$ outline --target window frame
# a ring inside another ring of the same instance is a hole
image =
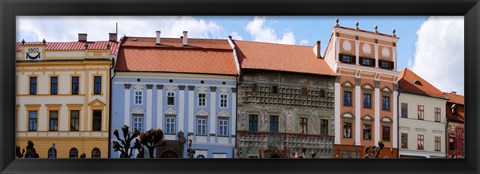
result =
[[[417,150],[423,150],[425,149],[424,138],[424,134],[417,134]]]
[[[80,81],[80,77],[78,76],[72,76],[71,79],[71,94],[74,95],[79,95],[80,91],[80,85],[79,87]],[[75,80],[73,79],[77,79],[77,83],[74,83]],[[75,88],[76,86],[76,90]]]
[[[132,114],[132,129],[133,131],[136,127],[138,131],[140,132],[145,131],[144,128],[144,115],[142,114]],[[140,123],[136,122],[136,118],[139,118],[140,120],[140,122],[138,122]],[[135,125],[140,125],[140,129],[138,129],[139,128]]]
[[[363,99],[363,108],[370,109],[372,108],[371,101],[372,95],[373,94],[369,93],[364,92]],[[369,102],[367,102],[369,105],[367,106],[365,105],[366,103],[366,96],[369,96],[369,99],[367,101]]]
[[[220,108],[228,108],[228,94],[220,94]]]
[[[198,94],[197,92],[198,103],[197,101],[197,106],[200,107],[206,107],[207,100],[206,97],[207,99],[207,94],[203,92],[199,92]],[[202,94],[203,96],[203,97],[201,96]],[[203,102],[203,106],[202,104]]]
[[[269,132],[279,132],[279,116],[277,115],[270,115],[269,118],[269,124],[270,122],[269,127],[270,125],[269,129]],[[273,126],[274,125],[276,126]]]
[[[308,134],[308,117],[299,117],[299,127],[300,129],[299,133],[304,134]]]
[[[92,110],[92,127],[91,131],[95,132],[100,131],[102,131],[102,124],[103,110],[94,110],[96,109]],[[98,120],[96,121],[100,120],[99,124],[98,122],[100,129],[98,130],[94,128],[96,128],[95,124],[96,126],[96,122],[94,121]],[[96,114],[95,114],[96,112],[101,114],[100,115],[98,118],[96,118]]]
[[[348,122],[344,121],[342,127],[343,138],[353,138],[353,131],[352,122]],[[349,134],[346,133],[346,128],[350,128],[347,130],[349,130]],[[348,135],[350,136],[345,136]]]
[[[38,110],[29,110],[27,111],[28,113],[28,131],[30,132],[37,131],[38,129]],[[33,112],[37,113],[35,114],[35,118],[34,119],[35,121],[34,124],[35,122],[34,127],[36,129],[30,129],[32,128],[31,123],[31,122],[33,118],[31,118],[31,113],[33,113]]]
[[[101,95],[102,93],[102,76],[98,75],[94,75],[96,76],[93,76],[93,95]],[[97,77],[100,81],[98,82],[96,81]],[[98,90],[97,92],[97,88],[98,86]]]
[[[258,132],[258,114],[249,114],[248,121],[249,128],[248,130],[252,132]]]
[[[48,131],[52,132],[53,131],[57,131],[58,133],[59,129],[59,110],[48,110]],[[55,120],[53,120],[52,113],[55,113],[56,111],[56,116]],[[52,120],[53,121],[54,121],[53,123],[55,124],[52,124]]]
[[[59,80],[58,76],[50,76],[50,95],[58,95],[59,89]],[[54,83],[54,79],[56,79],[55,81]]]
[[[408,133],[401,133],[401,140],[400,145],[402,146],[399,146],[403,149],[408,149]],[[405,142],[405,143],[403,142],[404,140]],[[404,136],[405,134],[405,138]]]
[[[439,136],[434,136],[434,150],[437,151],[441,151],[441,137]]]
[[[329,125],[328,121],[329,123],[328,119],[322,119],[320,120],[321,124],[321,128],[320,133],[322,135],[328,135],[328,123]],[[326,120],[326,124],[324,124],[325,122]]]
[[[206,136],[207,134],[207,127],[208,121],[207,117],[201,116],[197,116],[196,121],[196,129],[195,131],[197,136]],[[199,121],[204,121],[204,123],[199,123]],[[200,128],[203,127],[203,129]],[[202,132],[203,131],[205,132]]]
[[[362,125],[363,131],[363,140],[368,140],[372,140],[372,124],[370,123],[365,123]],[[368,139],[366,138],[367,132],[369,137]]]
[[[134,105],[143,105],[143,90],[134,90]]]
[[[228,137],[229,135],[229,119],[227,118],[219,118],[218,121],[218,136]],[[221,123],[224,122],[223,124]],[[221,129],[223,128],[224,130]],[[222,133],[223,131],[223,135]]]
[[[175,92],[173,91],[167,91],[167,106],[174,106],[175,104]],[[172,104],[170,104],[170,99],[172,100]]]
[[[382,110],[385,111],[390,111],[391,107],[391,103],[389,102],[391,102],[390,97],[390,95],[384,95],[386,94],[382,95]],[[385,99],[388,99],[387,103],[386,101],[385,103]]]
[[[401,103],[401,110],[400,114],[401,118],[408,118],[408,103]]]
[[[166,115],[165,118],[165,134],[176,134],[176,115]],[[168,126],[170,125],[174,128],[171,128],[172,132],[171,133],[169,128],[168,130],[169,127]],[[169,121],[169,120],[174,120],[170,122]]]
[[[343,106],[350,106],[351,108],[352,104],[352,91],[346,90],[344,90],[343,93]],[[348,96],[349,100],[348,98],[349,102],[347,104],[345,100],[347,98],[346,94],[349,94],[349,98]]]
[[[69,151],[69,158],[78,158],[78,149],[74,147],[72,147]],[[77,153],[72,153],[72,152],[76,152]]]
[[[435,122],[441,122],[441,108],[435,107],[434,110],[435,118]]]
[[[386,142],[390,142],[391,140],[391,133],[392,135],[391,126],[389,125],[382,125],[382,141]],[[388,134],[384,133],[386,132],[385,129],[385,128],[388,128]],[[389,137],[384,137],[387,135]]]
[[[423,120],[425,119],[424,110],[424,105],[418,105],[417,110],[418,120]]]
[[[70,127],[69,129],[70,131],[79,131],[80,123],[80,110],[70,110],[70,123],[69,127]],[[73,114],[74,116],[73,112],[76,112],[74,111],[78,112],[78,116],[77,114],[78,118],[76,119],[76,123],[77,125],[76,130],[75,129],[71,129],[73,128],[72,125],[74,123]]]
[[[98,148],[96,147],[92,149],[91,154],[91,158],[97,158],[101,158],[101,150]],[[97,156],[98,154],[98,157]]]
[[[29,79],[29,95],[37,95],[38,91],[38,77],[36,76],[30,76]],[[32,84],[32,79],[35,79],[35,82],[33,83]],[[34,87],[32,86],[33,84],[34,86]]]

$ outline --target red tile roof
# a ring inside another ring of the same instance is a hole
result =
[[[440,98],[447,99],[443,92],[438,89],[422,78],[410,70],[406,68],[404,68],[400,73],[400,77],[398,81],[399,87],[401,90],[401,92],[405,92],[419,95],[423,95],[427,96]],[[421,84],[416,84],[419,82]],[[414,82],[419,81],[416,83]]]
[[[171,72],[190,73],[211,74],[234,75],[238,75],[236,64],[234,58],[233,51],[227,40],[215,39],[200,39],[188,38],[189,46],[183,46],[183,42],[181,38],[161,38],[161,45],[155,45],[156,38],[134,37],[124,37],[120,46],[118,58],[115,70],[120,71],[153,72]]]
[[[452,103],[464,105],[464,97],[463,95],[459,95],[455,93],[448,93],[444,92],[445,95],[450,99],[447,101]]]
[[[118,42],[108,41],[89,41],[87,42],[47,42],[45,43],[47,52],[48,51],[70,51],[81,50],[85,50],[85,43],[89,44],[88,45],[87,49],[90,50],[100,50],[107,49],[107,45],[110,44],[110,48],[112,56],[113,55],[117,55],[118,51]],[[44,43],[40,42],[26,42],[23,44],[21,42],[17,42],[16,45],[16,51],[21,51],[22,49],[22,45],[42,45]]]
[[[335,72],[328,66],[324,59],[317,58],[313,51],[313,46],[305,46],[291,45],[268,43],[247,41],[235,40],[236,50],[240,65],[242,69],[254,69],[269,70],[291,72],[325,75],[335,76]]]

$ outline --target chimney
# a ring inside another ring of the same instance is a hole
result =
[[[156,44],[159,45],[160,43],[160,39],[161,31],[156,31]]]
[[[186,46],[188,45],[187,31],[183,31],[183,45]]]
[[[458,93],[455,91],[450,92],[453,94],[454,94]]]
[[[317,58],[321,58],[323,59],[321,56],[321,42],[318,40],[314,46],[313,49],[313,51]]]
[[[117,40],[117,33],[109,33],[109,41],[116,42]]]
[[[87,33],[78,33],[78,41],[81,42],[87,42]]]

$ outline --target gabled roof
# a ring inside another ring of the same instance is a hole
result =
[[[169,72],[190,73],[209,74],[234,75],[238,74],[234,57],[233,50],[226,39],[202,39],[188,38],[188,46],[183,46],[183,42],[181,38],[161,38],[161,44],[157,45],[155,37],[124,37],[121,42],[115,70],[123,72]]]
[[[304,46],[280,44],[247,41],[235,40],[236,50],[240,66],[243,69],[254,69],[267,70],[291,72],[334,76],[335,74],[333,70],[328,66],[324,59],[317,58],[313,51],[313,46]]]
[[[87,42],[45,42],[47,52],[48,51],[68,51],[87,50],[103,50],[108,49],[108,45],[110,45],[111,55],[117,55],[118,51],[118,47],[119,43],[118,42],[110,41],[89,41]],[[41,42],[26,42],[23,44],[21,42],[17,42],[16,45],[16,51],[21,51],[22,49],[22,45],[27,45],[25,46],[32,45],[43,45],[43,43]],[[87,48],[85,48],[85,44],[88,44]]]
[[[400,77],[398,81],[399,87],[401,91],[402,92],[433,97],[445,99],[449,99],[443,94],[443,92],[438,89],[431,84],[430,83],[419,76],[412,71],[406,68],[404,68],[400,73]]]
[[[455,93],[450,93],[444,92],[445,95],[450,99],[447,101],[452,103],[464,105],[464,97],[463,95],[459,95]]]

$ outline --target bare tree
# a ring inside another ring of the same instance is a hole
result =
[[[135,128],[132,134],[129,130],[129,126],[125,125],[121,128],[123,135],[123,139],[120,138],[119,133],[117,129],[114,130],[114,134],[117,140],[115,140],[114,139],[112,148],[113,148],[115,152],[119,151],[121,152],[120,157],[121,158],[129,158],[133,155],[132,154],[134,148],[138,148],[139,147],[135,145],[132,147],[130,143],[140,135],[139,131]]]
[[[155,144],[162,140],[163,138],[163,131],[160,129],[151,129],[146,132],[142,132],[139,137],[140,141],[140,143],[148,149],[149,155],[150,158],[154,158],[154,154]],[[142,150],[142,154],[143,152],[143,148],[141,148]]]

